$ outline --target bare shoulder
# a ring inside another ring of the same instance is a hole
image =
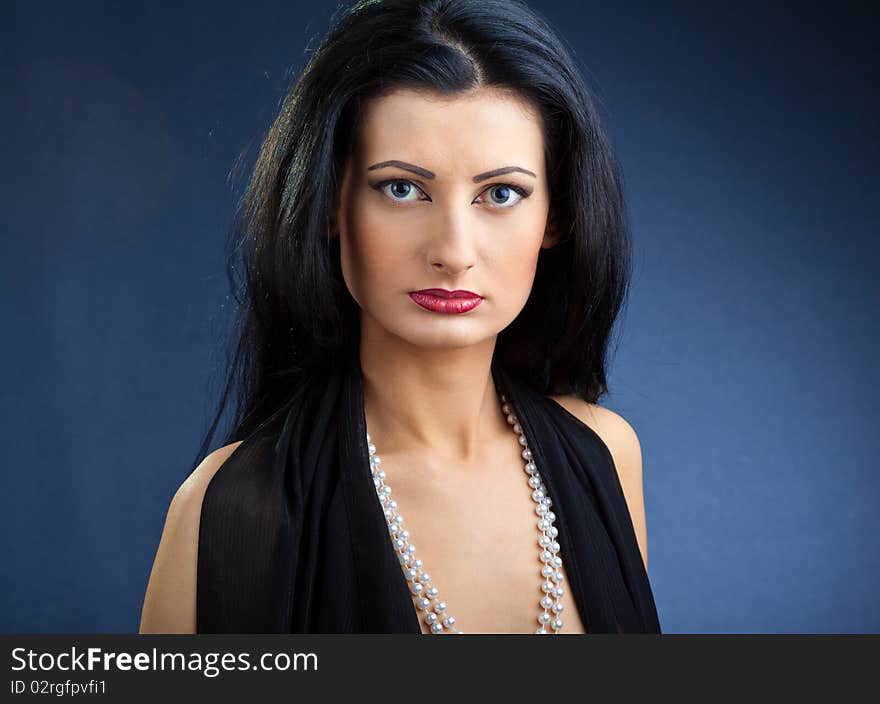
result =
[[[618,413],[597,404],[589,403],[578,397],[563,395],[549,396],[598,434],[608,447],[617,463],[618,456],[623,460],[633,460],[635,455],[641,456],[641,449],[639,439],[636,432],[630,423]],[[625,463],[623,467],[618,467],[618,472],[624,469],[631,468],[631,462]]]
[[[196,633],[196,584],[199,526],[202,503],[208,484],[225,461],[242,442],[238,441],[222,447],[208,454],[179,487],[170,503],[147,587],[141,617],[139,633]]]
[[[643,487],[642,456],[641,446],[637,433],[630,423],[618,413],[597,404],[589,403],[575,396],[561,395],[548,396],[593,430],[603,441],[611,453],[621,486],[625,496],[646,569],[647,569],[647,542]]]

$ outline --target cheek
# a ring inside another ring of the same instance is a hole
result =
[[[498,286],[513,296],[517,294],[525,300],[530,292],[537,266],[538,257],[543,237],[543,230],[537,225],[528,224],[507,233],[502,245],[496,247],[493,256],[498,274]]]
[[[509,293],[509,300],[512,307],[519,311],[525,304],[531,294],[537,265],[537,257],[529,254],[517,258],[509,267],[507,277],[502,288]]]
[[[340,247],[343,276],[353,296],[363,307],[366,298],[373,298],[385,291],[395,290],[395,278],[402,270],[400,249],[394,246],[395,234],[389,230],[388,219],[376,216],[367,205],[358,205],[354,211],[360,213],[357,218],[349,220],[345,229],[340,234]]]

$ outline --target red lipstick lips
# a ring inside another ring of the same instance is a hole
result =
[[[477,294],[466,290],[449,291],[445,289],[432,288],[409,292],[409,296],[420,306],[433,312],[452,314],[458,314],[467,312],[475,308],[482,302],[483,298]]]

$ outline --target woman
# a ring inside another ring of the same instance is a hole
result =
[[[512,633],[660,632],[649,582],[639,442],[626,420],[595,403],[606,388],[606,347],[629,282],[629,242],[619,174],[584,83],[558,35],[526,5],[508,0],[368,0],[352,6],[333,27],[289,93],[263,144],[244,199],[236,245],[245,271],[237,348],[222,403],[198,456],[204,455],[234,382],[241,386],[234,426],[224,445],[200,461],[172,500],[146,594],[140,632],[313,632]]]

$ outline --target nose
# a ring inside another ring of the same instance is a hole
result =
[[[443,210],[438,208],[435,222],[430,225],[431,230],[426,250],[426,258],[434,272],[451,277],[459,276],[474,266],[477,258],[477,244],[476,239],[477,225],[469,220],[468,206],[460,207],[451,206]]]

